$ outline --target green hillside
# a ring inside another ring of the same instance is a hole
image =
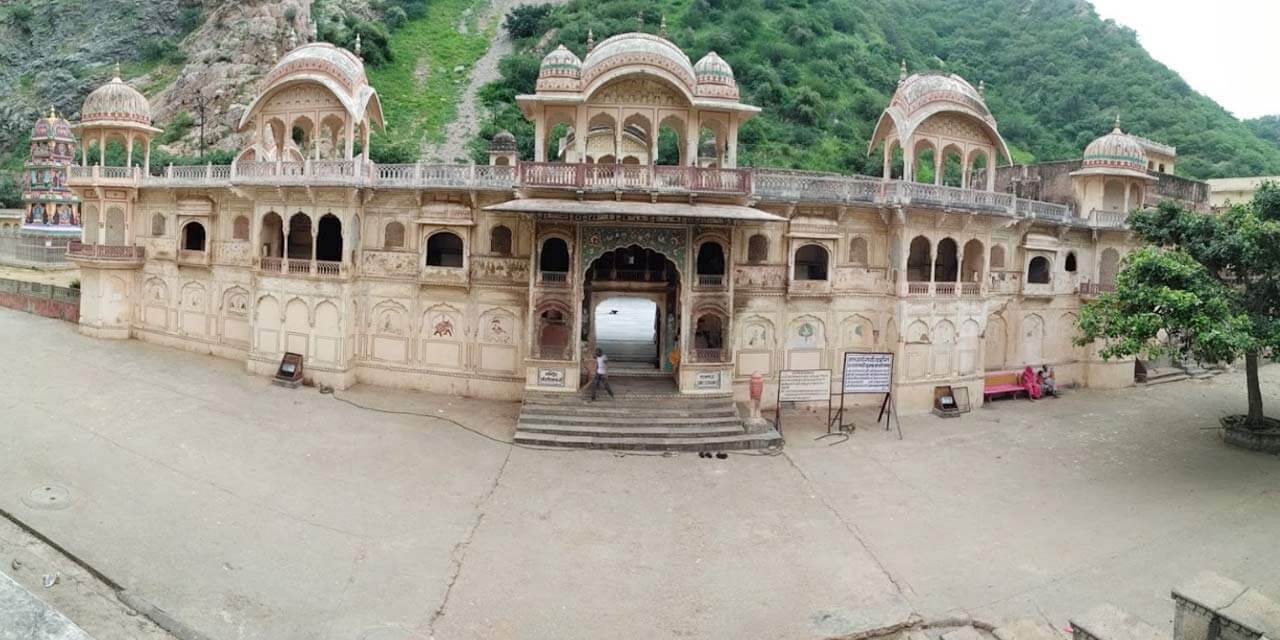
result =
[[[763,107],[765,113],[740,131],[740,157],[744,164],[878,174],[878,159],[866,157],[867,140],[896,83],[901,58],[912,70],[941,69],[987,84],[987,100],[1019,162],[1077,158],[1088,141],[1108,131],[1118,112],[1127,131],[1179,147],[1178,173],[1196,178],[1280,173],[1280,146],[1269,143],[1210,99],[1194,91],[1177,74],[1148,56],[1131,30],[1103,20],[1082,0],[576,0],[521,22],[518,52],[502,62],[503,80],[486,87],[484,98],[492,114],[481,135],[482,139],[505,127],[515,132],[527,157],[532,148],[532,129],[520,116],[512,97],[533,90],[541,54],[533,49],[549,30],[543,53],[561,42],[583,57],[589,28],[599,39],[636,28],[636,13],[642,13],[646,31],[656,32],[662,14],[667,16],[670,37],[695,59],[714,49],[733,66],[745,101]],[[472,143],[477,159],[481,159],[484,139]]]

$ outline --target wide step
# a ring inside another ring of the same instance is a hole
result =
[[[642,398],[621,396],[594,402],[580,394],[555,395],[542,393],[527,395],[517,425],[515,441],[524,445],[548,447],[662,451],[713,451],[768,448],[782,444],[782,437],[774,429],[764,433],[747,433],[735,403],[728,397],[701,398],[671,394]]]

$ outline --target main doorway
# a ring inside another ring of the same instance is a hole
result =
[[[678,351],[680,325],[679,292],[679,273],[674,264],[662,253],[635,244],[605,252],[592,262],[584,275],[583,316],[585,320],[583,329],[584,361],[589,361],[595,348],[599,348],[605,353],[610,364],[610,377],[673,377],[674,361],[670,355]]]
[[[653,299],[628,295],[618,295],[602,299],[596,306],[593,319],[596,346],[608,355],[614,375],[624,375],[628,372],[646,373],[660,369],[660,346],[658,340],[661,320],[660,305]]]

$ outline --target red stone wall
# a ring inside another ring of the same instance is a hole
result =
[[[79,316],[79,290],[8,280],[0,280],[0,306],[46,317],[60,319],[78,324]]]

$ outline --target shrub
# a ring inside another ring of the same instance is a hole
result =
[[[549,19],[552,9],[550,3],[540,5],[521,5],[511,10],[505,18],[504,26],[510,35],[516,39],[521,39],[540,36],[548,30],[549,24]]]

